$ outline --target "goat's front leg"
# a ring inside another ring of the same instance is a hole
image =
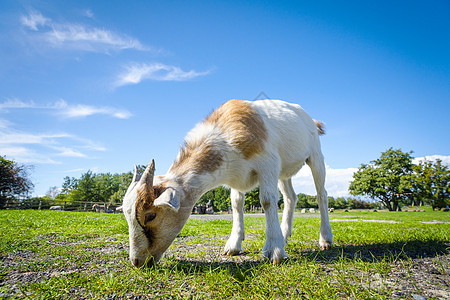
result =
[[[224,248],[223,255],[236,255],[240,253],[242,249],[242,242],[245,237],[244,217],[243,213],[244,209],[245,194],[236,190],[232,189],[230,195],[232,207],[233,216],[233,220],[232,231],[230,236]]]
[[[280,226],[278,215],[277,207],[278,197],[278,192],[276,183],[273,185],[265,185],[261,184],[260,191],[260,201],[265,212],[266,222],[266,241],[262,253],[265,257],[269,258],[274,264],[278,264],[288,257],[284,249],[285,244],[285,240],[282,233]]]

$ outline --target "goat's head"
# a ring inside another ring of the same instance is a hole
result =
[[[170,245],[177,235],[181,230],[190,214],[190,209],[182,207],[180,210],[180,199],[184,198],[184,193],[182,189],[177,183],[168,180],[154,183],[154,174],[155,168],[153,159],[141,176],[135,166],[133,179],[127,191],[123,201],[123,211],[129,226],[129,231],[130,251],[129,256],[131,261],[136,267],[140,267],[144,265],[152,265],[158,262],[164,252]]]

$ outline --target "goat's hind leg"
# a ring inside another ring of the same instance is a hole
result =
[[[332,244],[333,237],[329,220],[328,211],[328,200],[327,193],[325,189],[325,176],[326,172],[325,167],[323,156],[321,153],[317,153],[311,156],[307,161],[307,163],[311,169],[313,176],[317,193],[317,199],[319,207],[321,219],[320,232],[319,244],[323,250],[331,248]]]
[[[245,194],[236,190],[232,189],[230,195],[232,207],[233,219],[232,231],[230,236],[224,248],[223,255],[236,255],[240,253],[242,249],[242,242],[245,237],[244,217],[243,213],[244,209]]]

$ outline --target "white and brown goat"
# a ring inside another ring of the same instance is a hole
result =
[[[235,255],[241,252],[244,238],[244,226],[243,213],[245,193],[258,185],[260,186],[260,201],[264,210],[266,219],[266,239],[262,254],[272,260],[275,265],[287,257],[284,246],[292,232],[293,216],[297,198],[292,186],[291,177],[296,174],[306,162],[311,168],[315,183],[321,218],[320,235],[319,242],[321,247],[326,249],[332,246],[332,234],[327,210],[328,202],[326,191],[324,187],[325,175],[325,166],[320,147],[319,134],[323,134],[322,124],[310,118],[306,112],[298,105],[276,100],[248,101],[232,100],[225,103],[189,132],[176,159],[166,174],[162,176],[154,176],[154,160],[149,164],[142,177],[135,168],[134,178],[128,189],[123,202],[123,210],[129,226],[130,260],[137,267],[156,263],[184,226],[192,211],[194,205],[204,192],[223,184],[230,187],[233,216],[232,232],[224,248],[224,254]],[[279,222],[277,210],[278,188],[282,192],[285,204],[281,226]]]

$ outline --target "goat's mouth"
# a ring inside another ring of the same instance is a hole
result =
[[[132,264],[137,268],[149,268],[154,267],[159,260],[160,259],[156,259],[152,256],[148,256],[147,258],[143,259],[135,258],[131,259]]]

